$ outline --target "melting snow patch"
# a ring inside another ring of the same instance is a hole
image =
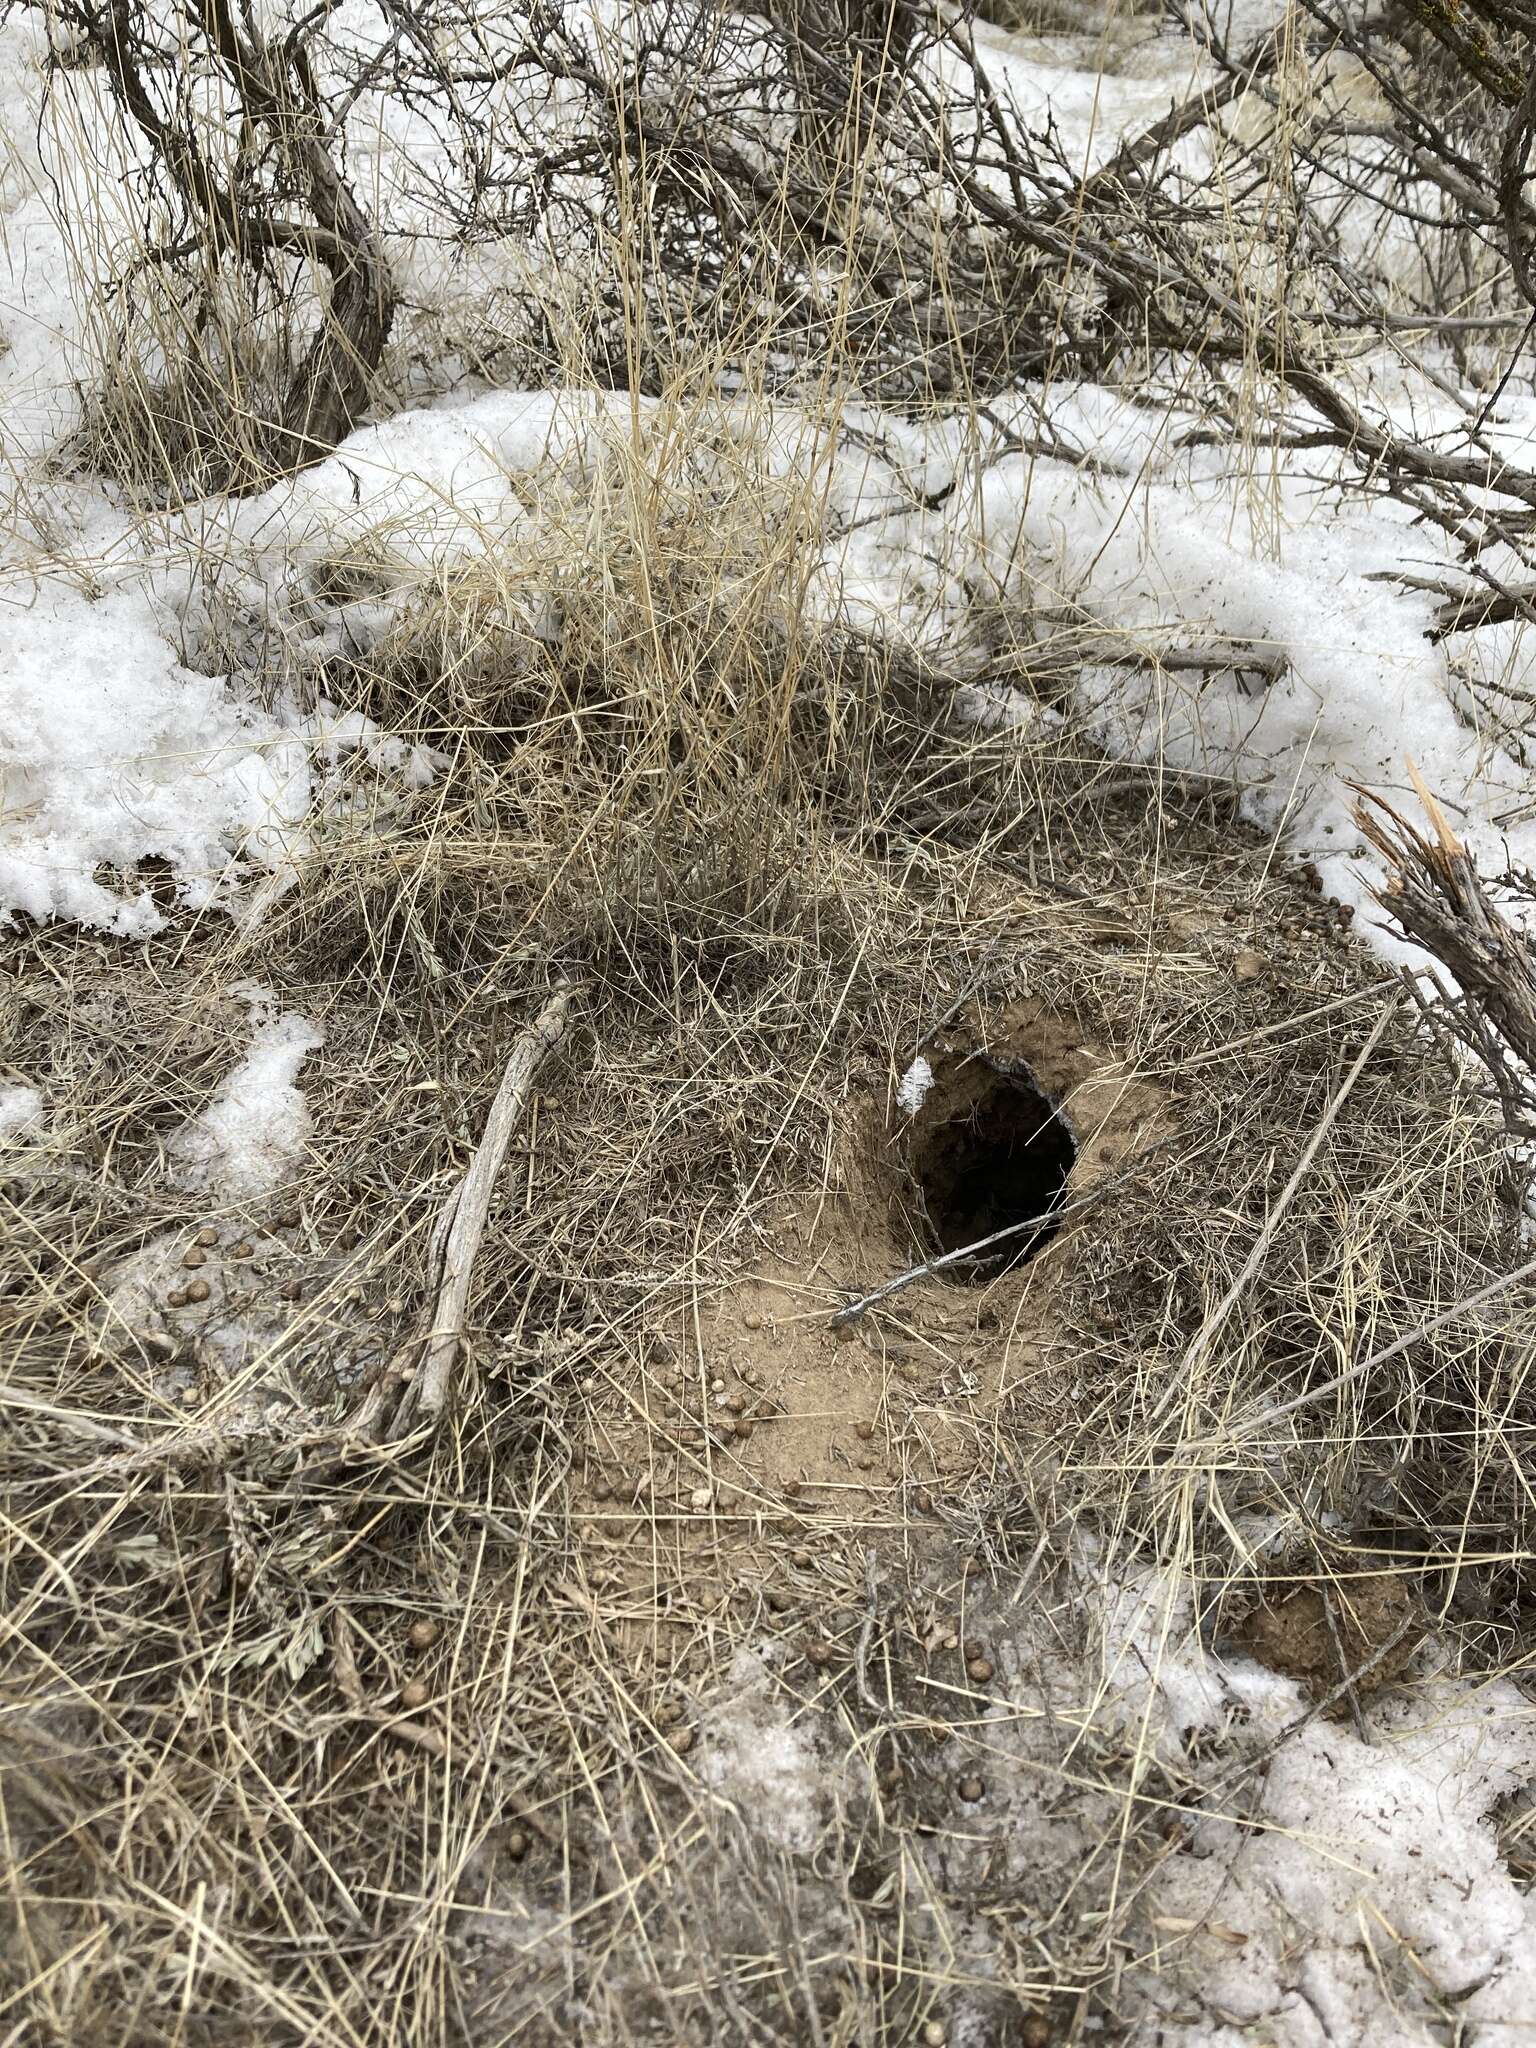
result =
[[[768,1663],[755,1651],[741,1650],[733,1662],[727,1696],[710,1708],[701,1725],[705,1740],[698,1770],[706,1783],[740,1809],[747,1826],[782,1849],[801,1855],[813,1848],[821,1825],[825,1768],[812,1728],[790,1719]]]
[[[274,1014],[274,1001],[266,991],[250,988],[243,992],[253,1006],[253,1036],[246,1057],[227,1077],[208,1106],[170,1142],[177,1185],[236,1199],[258,1196],[278,1185],[300,1153],[312,1128],[306,1102],[295,1082],[306,1056],[324,1042],[319,1028],[297,1013]]]
[[[910,1115],[915,1115],[920,1109],[934,1081],[933,1069],[925,1057],[919,1056],[912,1063],[902,1077],[897,1090],[897,1104]]]
[[[1142,1993],[1160,2014],[1156,2040],[1183,2048],[1262,2037],[1276,2048],[1323,2048],[1330,2040],[1364,2048],[1425,2048],[1442,2039],[1447,2002],[1480,2048],[1515,2048],[1536,2012],[1536,1906],[1517,1884],[1500,1856],[1492,1810],[1536,1773],[1536,1712],[1514,1685],[1441,1682],[1420,1687],[1370,1711],[1371,1746],[1345,1725],[1316,1720],[1281,1747],[1269,1767],[1256,1827],[1215,1816],[1198,1821],[1188,1849],[1162,1866],[1151,1899],[1155,1927],[1175,1934],[1164,1968],[1141,1979]]]
[[[239,853],[270,863],[279,856],[284,831],[308,806],[310,794],[306,754],[271,719],[234,701],[223,681],[192,673],[178,665],[147,595],[124,590],[90,603],[73,589],[58,585],[36,593],[28,608],[0,608],[0,917],[18,910],[38,919],[62,915],[125,936],[144,937],[164,922],[147,889],[125,894],[96,878],[98,869],[127,874],[147,856],[169,863],[183,900],[200,907],[218,899],[238,870]]]
[[[16,1083],[0,1085],[0,1144],[34,1133],[42,1125],[44,1108],[41,1092],[35,1086]]]

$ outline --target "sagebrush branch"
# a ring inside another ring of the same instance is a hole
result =
[[[559,987],[514,1045],[473,1159],[444,1204],[433,1241],[434,1301],[429,1329],[409,1342],[390,1364],[353,1419],[353,1430],[366,1437],[398,1439],[437,1422],[445,1410],[462,1346],[475,1261],[486,1226],[497,1180],[510,1140],[527,1110],[534,1080],[546,1057],[563,1038],[578,990],[568,983]]]
[[[1431,1024],[1459,1040],[1485,1069],[1510,1131],[1522,1137],[1536,1136],[1536,960],[1529,940],[1497,904],[1466,847],[1451,830],[1440,806],[1410,763],[1410,772],[1431,825],[1428,833],[1419,830],[1381,796],[1360,790],[1356,813],[1359,828],[1388,864],[1388,880],[1376,897],[1408,938],[1423,948],[1454,977],[1454,989],[1437,982],[1434,997],[1426,995],[1415,977],[1409,983]]]

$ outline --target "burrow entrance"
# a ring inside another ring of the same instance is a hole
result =
[[[934,1252],[955,1252],[1006,1229],[1017,1233],[985,1252],[945,1270],[949,1279],[981,1283],[1025,1264],[1042,1250],[1057,1230],[1077,1147],[1067,1123],[1041,1091],[1025,1076],[1000,1073],[988,1079],[962,1113],[931,1128],[911,1162]]]

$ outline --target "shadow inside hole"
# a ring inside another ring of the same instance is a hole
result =
[[[955,1252],[1008,1228],[1018,1231],[991,1250],[946,1269],[952,1279],[981,1282],[1020,1266],[1038,1254],[1056,1231],[1077,1149],[1068,1126],[1046,1098],[1026,1080],[1001,1075],[964,1114],[933,1129],[913,1163],[935,1251]]]

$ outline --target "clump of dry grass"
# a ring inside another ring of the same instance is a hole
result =
[[[86,397],[80,423],[56,453],[55,466],[71,474],[81,472],[123,484],[153,503],[195,501],[217,492],[246,492],[269,480],[273,471],[272,450],[283,382],[278,366],[240,337],[230,347],[201,336],[177,345],[174,368],[157,374],[140,352],[125,344]]]

